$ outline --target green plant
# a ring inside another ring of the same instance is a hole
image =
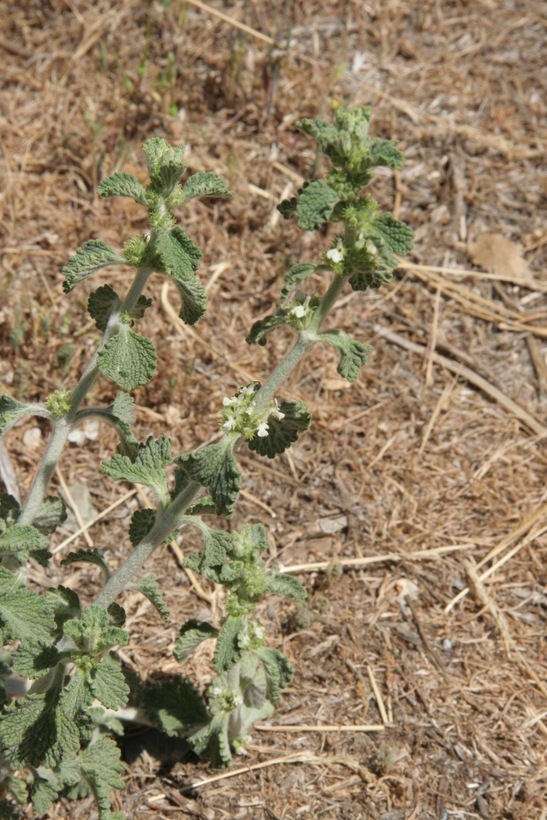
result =
[[[181,297],[181,320],[192,325],[205,314],[206,293],[196,273],[201,253],[176,220],[174,210],[196,197],[230,196],[225,183],[212,173],[196,173],[180,184],[186,168],[182,150],[156,137],[144,143],[151,183],[146,188],[132,175],[118,172],[99,184],[102,197],[128,196],[148,210],[151,234],[130,239],[119,252],[98,239],[86,242],[64,267],[64,289],[67,293],[98,270],[116,264],[135,268],[134,280],[123,298],[105,283],[90,295],[87,309],[104,337],[73,390],[57,390],[42,403],[25,404],[5,394],[0,397],[0,431],[2,435],[20,420],[33,415],[49,420],[53,432],[23,508],[10,495],[0,494],[0,616],[4,713],[0,727],[4,792],[17,801],[32,800],[35,811],[42,814],[59,795],[94,795],[101,818],[112,818],[110,793],[122,786],[120,752],[113,736],[123,732],[123,721],[132,720],[157,726],[169,735],[185,735],[194,749],[218,767],[230,764],[232,751],[242,747],[253,723],[269,716],[293,673],[289,659],[267,644],[265,631],[255,614],[257,604],[267,595],[286,595],[298,602],[305,598],[305,589],[289,575],[267,569],[261,557],[268,545],[266,530],[259,522],[233,532],[215,528],[204,519],[232,515],[242,483],[236,453],[244,445],[261,457],[273,458],[288,448],[311,423],[307,406],[275,397],[312,345],[323,341],[339,351],[338,374],[353,382],[372,349],[336,329],[321,330],[324,320],[344,286],[360,292],[388,282],[397,263],[394,254],[410,250],[413,233],[362,191],[377,166],[401,167],[403,157],[392,142],[368,137],[370,110],[364,107],[335,113],[334,122],[302,119],[297,128],[314,137],[333,167],[326,177],[306,183],[296,197],[278,206],[286,218],[294,216],[302,230],[317,230],[330,221],[342,227],[318,262],[295,265],[285,276],[278,309],[252,326],[246,341],[263,345],[272,331],[283,323],[293,329],[297,341],[263,384],[251,383],[223,401],[220,440],[189,453],[173,454],[167,436],[138,442],[133,432],[133,400],[128,392],[148,382],[154,375],[157,355],[152,341],[134,329],[152,303],[141,292],[154,271],[173,280]],[[25,582],[29,558],[48,566],[48,538],[66,517],[61,500],[47,494],[49,482],[72,428],[92,416],[110,424],[120,437],[118,452],[101,464],[101,472],[112,479],[146,485],[155,495],[156,507],[135,511],[128,531],[133,550],[118,569],[112,573],[100,549],[86,549],[69,554],[61,563],[92,562],[101,568],[105,582],[92,605],[82,608],[77,593],[61,585],[40,594]],[[163,683],[144,685],[124,671],[115,649],[128,641],[124,610],[116,601],[124,589],[136,589],[152,601],[164,622],[170,618],[155,576],[137,577],[156,548],[183,527],[195,527],[203,540],[203,550],[186,558],[186,566],[226,588],[225,616],[218,626],[192,619],[181,627],[174,653],[181,665],[200,642],[214,638],[216,676],[203,698],[181,674]],[[102,375],[121,388],[108,407],[83,406],[93,384]],[[322,295],[305,294],[299,288],[318,269],[330,273],[330,284]],[[6,797],[0,809],[9,816],[12,804]]]

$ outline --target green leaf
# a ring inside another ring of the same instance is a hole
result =
[[[325,180],[316,180],[310,183],[306,184],[298,196],[298,201],[296,207],[297,225],[304,230],[315,230],[329,220],[333,213],[335,207],[341,199],[338,192],[329,186]]]
[[[30,589],[25,589],[24,582],[0,565],[0,624],[4,629],[4,639],[34,640],[41,640],[48,643],[55,626],[50,605],[45,597]]]
[[[126,260],[112,248],[101,240],[90,240],[77,250],[75,255],[70,258],[68,263],[63,269],[65,280],[63,284],[64,293],[69,293],[74,287],[94,272],[110,265],[129,265]]]
[[[396,143],[390,140],[376,139],[372,141],[370,148],[370,163],[374,166],[381,166],[390,167],[394,169],[401,169],[404,163],[404,154],[396,147]]]
[[[182,304],[179,316],[186,324],[193,325],[205,314],[207,297],[204,287],[195,274],[195,256],[188,252],[180,232],[176,230],[171,233],[161,233],[156,240],[156,248],[157,256],[154,262],[154,267],[161,273],[171,278],[174,282],[181,298]]]
[[[87,549],[81,549],[77,551],[71,552],[60,562],[63,567],[75,563],[89,563],[99,567],[102,571],[107,581],[110,576],[110,571],[105,560],[103,551],[96,548],[91,548]]]
[[[0,535],[0,559],[2,554],[20,554],[23,560],[27,560],[28,556],[37,551],[46,550],[48,546],[48,539],[32,526],[15,524]]]
[[[174,652],[175,657],[181,664],[185,662],[194,649],[204,641],[218,635],[218,630],[209,623],[192,619],[184,624],[175,643]]]
[[[102,736],[96,742],[91,744],[77,757],[82,773],[90,786],[98,806],[100,820],[106,820],[110,814],[111,803],[110,794],[114,789],[122,789],[125,785],[120,775],[124,772],[125,768],[120,758],[120,750],[113,739]]]
[[[281,291],[280,300],[281,304],[285,305],[293,288],[298,282],[302,281],[314,273],[319,267],[310,263],[303,263],[295,266],[284,276],[284,281],[285,283]]]
[[[264,647],[256,650],[256,653],[264,665],[267,673],[269,689],[268,695],[270,700],[275,704],[279,701],[281,689],[288,685],[292,679],[294,672],[293,668],[288,658],[280,652],[272,648]]]
[[[353,339],[343,331],[337,330],[333,330],[320,334],[320,338],[328,342],[339,350],[340,356],[337,372],[343,377],[352,382],[356,380],[360,367],[366,363],[373,349],[372,346],[363,344]]]
[[[257,344],[264,346],[267,341],[267,336],[271,331],[277,327],[287,323],[287,311],[278,309],[275,313],[253,323],[250,331],[246,338],[247,344]]]
[[[165,470],[172,462],[170,441],[165,437],[159,437],[156,441],[151,435],[145,443],[139,446],[138,453],[134,460],[127,456],[116,454],[108,461],[103,462],[100,467],[101,472],[116,480],[120,480],[147,486],[154,490],[162,502],[168,495],[168,488]]]
[[[31,801],[36,812],[41,815],[46,813],[57,798],[64,785],[58,779],[53,771],[44,767],[40,767],[34,771],[34,779],[31,790]]]
[[[126,325],[122,325],[117,334],[110,338],[103,348],[98,352],[98,364],[100,372],[125,390],[131,390],[147,383],[153,376],[156,368],[157,358],[155,347],[149,339],[134,332]]]
[[[239,493],[241,478],[232,450],[232,444],[227,436],[222,442],[205,446],[193,453],[183,455],[176,460],[191,479],[208,488],[215,503],[217,514],[229,516],[231,514]]]
[[[373,230],[382,237],[386,244],[392,252],[402,255],[412,250],[413,246],[414,234],[412,229],[405,223],[393,217],[392,213],[384,213],[377,217],[373,223]]]
[[[246,623],[246,619],[242,616],[233,617],[229,616],[222,625],[218,634],[214,657],[215,666],[221,673],[231,667],[240,659],[243,652],[238,640],[240,633],[244,630]]]
[[[164,138],[151,138],[145,142],[143,149],[148,161],[148,168],[152,182],[151,189],[167,197],[174,189],[187,166],[183,161],[184,145],[177,148],[173,147]]]
[[[30,679],[37,679],[42,677],[52,668],[57,664],[61,656],[56,648],[43,641],[36,641],[30,640],[23,643],[14,651],[12,656],[14,665],[14,670],[19,674]]]
[[[21,816],[15,807],[11,803],[4,799],[0,799],[0,820],[20,820]]]
[[[67,514],[66,508],[61,499],[53,496],[46,496],[41,503],[33,522],[33,527],[44,535],[52,534],[57,528],[61,524],[66,520]]]
[[[170,737],[174,737],[206,722],[208,718],[206,707],[201,696],[195,689],[190,681],[180,676],[174,676],[168,680],[145,687],[142,691],[142,704],[145,711],[150,720]]]
[[[302,601],[306,599],[307,593],[305,589],[297,579],[289,575],[277,572],[267,574],[267,585],[264,593],[275,595],[285,596],[297,601]]]
[[[140,183],[136,177],[128,173],[114,173],[114,174],[102,180],[97,189],[100,196],[107,198],[119,196],[132,198],[135,202],[147,206],[146,193],[144,186]]]
[[[57,587],[48,589],[43,596],[52,610],[55,621],[59,628],[65,621],[79,616],[81,611],[79,598],[76,592],[66,587],[60,585]]]
[[[63,628],[64,635],[71,638],[77,647],[91,654],[97,654],[116,645],[125,645],[128,641],[128,634],[123,630],[110,624],[109,615],[103,608],[96,605],[92,605],[83,611],[80,619],[72,619],[64,623]]]
[[[139,509],[134,512],[129,527],[129,534],[130,540],[133,546],[137,546],[140,542],[150,531],[154,525],[156,517],[156,511],[152,509]]]
[[[223,180],[215,174],[211,172],[197,172],[188,178],[183,188],[183,201],[187,201],[193,198],[200,197],[215,197],[226,196],[230,197],[233,195]]]
[[[90,687],[95,697],[105,708],[114,710],[126,707],[129,696],[129,687],[126,682],[120,660],[113,655],[109,653],[92,670],[89,677]]]
[[[135,584],[135,588],[139,590],[152,604],[158,612],[164,622],[170,621],[170,612],[163,599],[163,593],[158,584],[155,576],[151,575],[143,578]]]
[[[88,299],[87,308],[90,315],[95,322],[97,328],[104,332],[106,328],[111,315],[119,310],[122,304],[121,300],[110,285],[105,284],[91,293]]]
[[[188,740],[197,754],[209,760],[213,768],[223,768],[228,766],[232,763],[232,758],[228,736],[229,713],[222,712],[215,715],[207,726],[192,735]]]
[[[199,248],[190,238],[183,229],[176,225],[170,232],[171,237],[176,240],[184,252],[188,256],[193,272],[197,271],[201,260],[202,254]]]
[[[311,422],[311,416],[305,403],[299,401],[295,402],[279,401],[279,409],[285,417],[280,419],[273,414],[267,418],[268,432],[266,436],[260,436],[256,435],[248,441],[249,448],[261,455],[273,458],[287,449],[298,437],[299,433],[307,429]]]
[[[46,406],[40,403],[34,403],[24,404],[14,399],[7,394],[0,394],[0,438],[6,433],[19,421],[30,416],[36,416],[50,418],[51,415]]]

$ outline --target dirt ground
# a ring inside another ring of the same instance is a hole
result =
[[[131,818],[380,818],[384,820],[545,819],[547,712],[545,632],[547,527],[546,451],[547,315],[541,168],[545,145],[544,29],[540,2],[505,0],[321,0],[168,1],[25,0],[3,5],[1,17],[0,372],[2,387],[17,398],[42,399],[55,388],[72,385],[99,339],[84,307],[99,278],[63,297],[60,269],[86,239],[99,238],[116,246],[145,228],[138,206],[97,198],[99,179],[119,169],[143,176],[142,140],[157,135],[188,144],[190,170],[212,170],[226,178],[236,194],[232,201],[210,200],[180,210],[182,225],[203,250],[201,274],[211,300],[208,316],[191,330],[172,318],[177,294],[154,279],[147,290],[157,306],[140,327],[158,346],[160,369],[151,385],[136,391],[139,435],[170,433],[176,452],[196,447],[216,434],[221,398],[253,378],[265,378],[291,340],[278,332],[265,349],[249,348],[243,340],[252,322],[270,311],[288,266],[314,258],[329,236],[304,234],[277,214],[274,206],[314,172],[315,148],[292,125],[300,116],[328,116],[331,101],[373,105],[373,134],[397,139],[407,155],[402,172],[378,175],[373,193],[416,231],[415,249],[397,270],[392,287],[340,301],[330,321],[376,349],[353,387],[338,379],[330,351],[315,348],[284,394],[306,400],[313,413],[313,427],[275,463],[241,454],[245,488],[233,524],[263,520],[272,535],[271,562],[292,568],[309,591],[308,602],[299,607],[274,599],[261,610],[272,642],[294,661],[297,672],[270,724],[256,727],[248,754],[219,776],[183,747],[135,729],[125,741],[126,789],[116,805]],[[222,611],[219,596],[205,581],[199,593],[179,565],[193,541],[187,537],[155,555],[148,570],[160,577],[173,618],[168,626],[137,595],[125,595],[132,643],[122,652],[125,663],[152,676],[182,671],[169,652],[184,620]],[[131,492],[131,497],[90,526],[86,542],[105,548],[113,566],[128,553],[127,522],[144,497],[97,474],[97,463],[112,452],[115,440],[102,427],[99,436],[70,444],[55,478],[55,487],[90,491],[79,507],[85,521]],[[24,496],[48,431],[34,420],[6,437],[11,461],[2,460],[2,478]],[[33,583],[72,585],[90,601],[99,584],[95,567],[60,568],[68,529],[49,573],[33,567]],[[46,817],[94,818],[92,802],[59,803]],[[210,657],[206,648],[190,664],[189,673],[201,687],[211,678]],[[103,379],[94,390],[94,401],[109,401],[114,387]],[[130,274],[106,272],[101,281],[129,280]],[[70,546],[87,546],[81,533]]]

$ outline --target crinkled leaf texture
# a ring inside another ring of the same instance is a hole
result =
[[[273,572],[267,574],[267,585],[265,590],[265,594],[279,595],[288,597],[298,602],[305,600],[307,593],[302,584],[295,578],[289,575],[284,574],[280,572]]]
[[[247,344],[257,344],[262,346],[266,345],[267,340],[267,336],[271,331],[277,327],[287,323],[287,310],[278,309],[275,313],[253,323],[250,331],[246,338]]]
[[[33,522],[33,527],[43,534],[48,535],[52,534],[57,528],[61,524],[66,520],[67,514],[66,508],[61,499],[53,496],[46,496],[41,503]]]
[[[332,330],[321,334],[320,338],[328,342],[336,348],[340,354],[340,358],[337,371],[341,376],[352,382],[357,378],[360,367],[366,364],[373,349],[372,346],[363,344],[358,341],[353,339],[343,331],[337,330]]]
[[[106,654],[102,660],[93,668],[90,674],[90,687],[95,697],[105,708],[115,710],[126,706],[129,695],[129,689],[124,676],[120,660],[111,654]]]
[[[296,214],[298,226],[304,230],[314,230],[320,228],[332,215],[335,207],[340,200],[340,194],[335,190],[324,180],[316,180],[304,186],[297,199]]]
[[[272,415],[268,419],[268,432],[266,436],[260,436],[256,435],[248,441],[249,448],[261,455],[273,459],[277,455],[283,452],[297,440],[299,433],[309,428],[311,421],[311,415],[305,403],[300,401],[289,402],[281,400],[279,404],[279,409],[285,417],[280,419]]]
[[[0,565],[0,623],[4,636],[4,641],[13,640],[41,640],[48,642],[55,628],[52,610],[47,598],[30,589],[25,589],[24,582]]]
[[[129,534],[130,540],[133,546],[137,546],[141,541],[150,531],[154,525],[156,517],[156,511],[152,509],[147,508],[136,510],[133,514],[129,528]]]
[[[214,662],[217,669],[221,672],[225,671],[234,665],[242,656],[243,650],[238,639],[246,625],[246,619],[242,616],[229,616],[222,625],[218,634],[214,657]]]
[[[98,806],[100,820],[106,820],[112,816],[110,810],[111,806],[110,793],[116,789],[123,789],[124,785],[121,775],[125,768],[120,758],[120,750],[116,743],[113,739],[102,736],[94,743],[90,744],[78,757],[78,763],[83,776],[90,786]]]
[[[128,325],[122,325],[117,333],[108,340],[98,354],[98,364],[100,372],[119,386],[126,390],[131,390],[143,385],[150,381],[154,374],[157,362],[157,354],[153,343],[147,338],[132,331]]]
[[[231,196],[233,195],[223,180],[215,174],[211,172],[197,172],[188,178],[183,187],[183,193],[184,201],[198,197],[210,197]]]
[[[110,571],[106,563],[103,551],[96,548],[90,548],[88,549],[81,549],[77,551],[71,552],[61,561],[61,565],[70,565],[74,563],[89,563],[99,567],[107,580],[110,576]]]
[[[116,626],[111,626],[109,614],[102,608],[96,605],[91,605],[84,610],[80,618],[66,621],[63,626],[63,632],[65,636],[71,638],[78,648],[95,653],[99,653],[116,645],[125,645],[128,641],[128,634],[122,629]]]
[[[118,196],[132,198],[135,202],[147,206],[146,192],[144,187],[134,175],[127,173],[121,173],[117,172],[101,181],[97,189],[100,196],[107,198]]]
[[[119,311],[122,303],[119,297],[110,285],[106,284],[101,286],[91,293],[89,297],[87,306],[89,314],[95,322],[97,328],[104,332],[106,329],[110,316],[115,312]]]
[[[100,468],[101,472],[116,480],[120,480],[147,486],[154,490],[160,499],[165,499],[168,494],[168,485],[165,470],[172,462],[170,440],[162,436],[155,440],[151,435],[145,443],[139,446],[136,457],[132,459],[126,455],[114,454],[110,460],[102,463]]]
[[[184,663],[192,652],[204,641],[218,635],[218,629],[207,622],[191,619],[184,624],[175,643],[174,654],[179,663]]]
[[[155,576],[151,575],[143,578],[135,584],[135,588],[139,590],[152,604],[159,614],[164,622],[170,621],[170,613],[163,598],[163,593],[158,584]]]
[[[48,544],[47,538],[33,526],[15,524],[0,535],[0,561],[3,555],[10,554],[18,554],[21,561],[26,561],[30,555],[39,551],[47,550]]]
[[[161,233],[156,240],[156,256],[154,260],[155,269],[172,279],[176,286],[180,296],[182,304],[179,316],[186,324],[193,325],[205,314],[207,298],[205,289],[195,273],[196,267],[196,247],[181,229],[174,228],[170,233]]]
[[[315,272],[319,267],[310,263],[302,263],[293,267],[284,277],[284,285],[281,291],[280,298],[281,305],[285,305],[292,290],[297,283],[304,280]]]
[[[227,436],[223,441],[217,444],[208,445],[193,453],[186,454],[178,458],[177,462],[191,479],[208,488],[216,507],[217,515],[231,515],[239,493],[241,478],[232,450],[232,443]]]
[[[90,240],[77,250],[75,255],[70,258],[68,263],[63,269],[64,278],[63,289],[67,294],[78,284],[96,271],[111,265],[128,265],[127,260],[102,240]]]
[[[167,196],[171,193],[179,181],[187,166],[183,160],[184,146],[172,147],[166,139],[153,137],[144,142],[143,151],[148,159],[148,167],[151,179],[151,187],[157,192]]]

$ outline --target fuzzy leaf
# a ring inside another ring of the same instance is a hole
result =
[[[128,425],[128,426],[133,424],[135,419],[134,415],[135,401],[128,393],[118,393],[116,396],[111,409],[114,415],[121,421]]]
[[[193,453],[183,455],[176,460],[191,479],[208,488],[215,503],[217,515],[230,515],[236,502],[239,493],[241,478],[232,450],[231,444],[228,438],[222,442],[205,446]]]
[[[223,180],[215,174],[211,172],[197,172],[188,178],[183,188],[183,201],[187,201],[193,198],[200,197],[215,197],[226,196],[230,197],[233,195]]]
[[[115,710],[126,706],[129,696],[129,689],[124,676],[120,660],[111,654],[107,654],[95,667],[90,674],[90,679],[89,683],[92,691],[95,697],[105,708]]]
[[[142,691],[143,707],[151,721],[169,736],[174,737],[206,722],[208,718],[207,712],[202,697],[188,680],[180,676],[175,676],[163,682],[145,687]]]
[[[30,589],[25,589],[24,583],[5,568],[0,566],[0,623],[3,627],[5,640],[19,639],[23,641],[30,640],[41,640],[47,643],[55,627],[51,607],[45,597]]]
[[[299,194],[296,209],[297,222],[299,227],[304,230],[315,230],[331,218],[336,204],[341,200],[338,192],[329,186],[325,180],[316,180],[304,186]]]
[[[404,161],[404,155],[396,146],[395,142],[390,140],[376,139],[372,141],[370,148],[370,163],[374,166],[383,166],[398,169],[402,168]]]
[[[343,331],[337,330],[332,330],[321,334],[320,338],[328,342],[339,350],[340,356],[337,372],[343,377],[352,383],[357,378],[359,369],[363,365],[368,361],[369,356],[373,349],[372,346],[363,344],[353,339]]]
[[[278,309],[275,313],[253,323],[250,331],[246,338],[247,344],[257,344],[262,346],[266,345],[267,339],[267,335],[275,328],[287,323],[286,317],[288,312]]]
[[[163,593],[158,584],[155,576],[151,575],[143,578],[135,584],[135,588],[139,590],[152,604],[158,612],[164,622],[170,621],[170,612],[163,599]]]
[[[157,355],[154,345],[149,339],[134,332],[126,325],[122,325],[117,334],[110,338],[98,355],[98,364],[100,372],[125,390],[132,390],[150,381],[154,374],[157,362]]]
[[[53,496],[46,496],[42,502],[34,519],[33,524],[34,528],[44,535],[52,534],[57,528],[61,524],[66,520],[67,514],[66,508],[61,499]]]
[[[0,535],[0,557],[4,554],[21,554],[25,561],[31,553],[48,548],[48,539],[32,526],[15,524]]]
[[[147,206],[146,194],[144,186],[140,183],[136,177],[128,173],[119,173],[117,172],[101,181],[97,190],[99,195],[106,198],[119,196],[132,198],[135,202]]]
[[[55,666],[60,658],[58,650],[53,646],[43,641],[32,641],[30,640],[23,643],[14,651],[12,656],[14,665],[14,670],[19,674],[30,679],[38,679],[48,672],[51,668]]]
[[[209,623],[193,619],[186,622],[181,629],[179,636],[175,643],[174,654],[179,663],[184,663],[189,656],[200,643],[207,639],[218,636],[218,630]]]
[[[177,148],[173,147],[164,138],[150,138],[144,144],[143,149],[148,161],[148,167],[152,183],[152,188],[167,197],[174,189],[187,166],[182,158],[184,153],[184,145]]]
[[[27,417],[35,415],[36,416],[49,418],[50,414],[45,405],[38,403],[34,403],[24,404],[14,399],[7,394],[0,394],[0,437],[10,430],[17,422]]]
[[[229,713],[222,712],[215,715],[207,726],[195,733],[188,739],[194,750],[197,754],[209,760],[211,764],[212,768],[223,768],[228,766],[232,763],[232,758],[228,736]]]
[[[76,592],[66,587],[60,585],[55,588],[49,588],[45,593],[44,597],[52,610],[55,621],[59,628],[65,621],[79,616],[81,610],[80,605],[79,598]]]
[[[90,744],[77,758],[83,775],[90,785],[99,809],[99,816],[102,820],[106,820],[110,815],[110,809],[111,805],[110,794],[114,789],[121,789],[125,786],[121,776],[125,769],[120,757],[121,753],[119,748],[113,739],[102,736],[94,743]]]
[[[110,621],[108,613],[98,605],[92,605],[83,611],[81,618],[70,620],[64,623],[63,628],[64,635],[71,638],[78,648],[94,653],[98,653],[117,645],[125,645],[128,641],[128,636],[126,632],[118,627],[110,626]]]
[[[106,329],[110,316],[115,312],[119,311],[122,302],[110,285],[105,284],[91,293],[88,299],[87,308],[90,315],[95,322],[97,328],[104,332]]]
[[[64,566],[70,565],[74,563],[90,563],[99,567],[107,580],[110,576],[110,571],[105,560],[103,551],[96,548],[91,548],[89,549],[82,549],[69,553],[60,563]]]
[[[303,601],[307,596],[307,592],[301,583],[295,577],[278,572],[273,573],[268,573],[267,578],[267,585],[264,593],[275,595],[285,596],[297,601]]]
[[[277,650],[270,648],[264,647],[256,650],[256,653],[264,665],[268,676],[269,692],[269,698],[274,704],[278,702],[280,695],[280,690],[289,684],[292,679],[294,672],[293,668],[287,657]]]
[[[161,233],[156,242],[157,260],[154,267],[174,281],[182,301],[179,317],[187,324],[192,325],[204,315],[207,298],[205,290],[201,282],[195,274],[195,257],[190,254],[181,241],[181,234],[175,230],[172,234]]]
[[[190,238],[183,229],[176,225],[170,232],[171,237],[176,240],[184,252],[189,258],[191,267],[194,272],[198,269],[201,260],[202,254],[199,248]]]
[[[63,786],[56,776],[53,771],[44,767],[39,767],[34,773],[34,779],[30,795],[33,806],[36,812],[41,815],[46,813],[57,798]]]
[[[395,219],[391,213],[384,213],[377,217],[373,223],[373,228],[382,238],[392,252],[402,255],[410,251],[413,247],[414,232],[405,222]]]
[[[129,530],[129,534],[130,540],[133,546],[137,546],[140,542],[150,531],[154,525],[156,517],[156,511],[152,509],[140,509],[135,511],[131,519]]]
[[[304,263],[294,266],[284,277],[284,281],[285,283],[281,291],[280,297],[281,305],[285,304],[294,286],[299,282],[304,280],[316,271],[318,266],[310,263]]]
[[[116,480],[120,480],[147,486],[154,490],[160,499],[164,499],[168,493],[167,480],[164,469],[172,463],[170,441],[162,436],[155,440],[151,435],[144,444],[140,445],[137,455],[133,461],[128,456],[116,454],[108,461],[103,462],[100,467],[101,472]]]
[[[241,657],[242,651],[237,638],[244,628],[245,624],[245,619],[241,616],[234,617],[229,616],[223,624],[218,634],[214,657],[215,667],[221,672],[225,671],[236,663]]]
[[[75,255],[70,258],[68,263],[63,269],[65,280],[63,284],[64,293],[69,293],[74,287],[94,272],[110,265],[129,265],[126,260],[112,248],[101,240],[90,240],[77,250]]]
[[[284,418],[279,419],[272,415],[268,418],[268,434],[262,437],[256,435],[248,441],[248,446],[252,450],[271,459],[283,452],[298,438],[298,434],[309,428],[311,421],[311,416],[305,403],[299,401],[295,402],[279,401],[279,410],[284,414]]]

